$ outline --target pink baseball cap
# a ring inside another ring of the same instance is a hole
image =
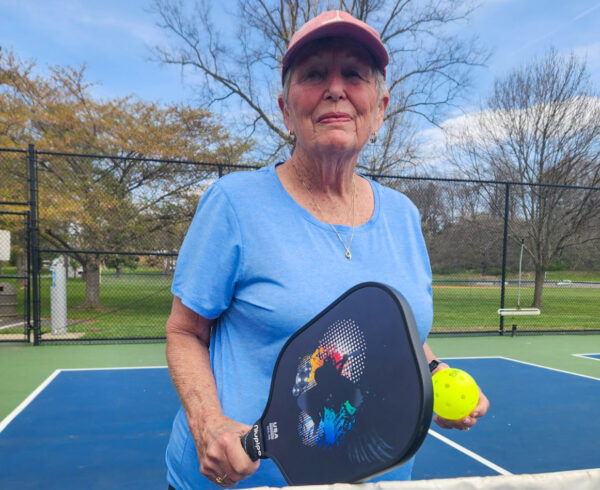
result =
[[[378,66],[382,71],[385,78],[386,72],[386,67],[389,62],[389,57],[386,49],[380,38],[379,34],[375,29],[344,11],[337,10],[324,12],[306,23],[292,36],[287,50],[282,59],[282,82],[289,67],[300,49],[309,42],[326,37],[345,37],[354,39],[365,46],[373,55]]]

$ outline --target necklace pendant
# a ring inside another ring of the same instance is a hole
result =
[[[351,260],[352,256],[352,255],[349,249],[346,248],[346,252],[345,255],[348,260]]]

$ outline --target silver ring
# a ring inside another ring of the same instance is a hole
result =
[[[220,485],[222,485],[227,477],[228,476],[226,472],[225,474],[221,476],[217,476],[215,479],[216,483]]]

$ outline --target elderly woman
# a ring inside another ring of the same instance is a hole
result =
[[[384,82],[388,55],[376,31],[345,12],[325,12],[307,23],[295,34],[282,61],[283,92],[278,99],[286,127],[296,143],[291,159],[256,171],[233,173],[219,180],[204,194],[181,249],[172,289],[175,298],[167,327],[167,355],[170,373],[183,405],[174,422],[166,456],[169,485],[177,489],[232,487],[282,486],[286,483],[273,461],[251,462],[241,447],[240,438],[261,415],[268,396],[273,367],[282,345],[300,327],[349,288],[363,281],[378,281],[394,287],[406,297],[413,310],[428,361],[433,371],[449,367],[437,361],[425,342],[432,320],[431,272],[417,210],[405,196],[355,173],[359,152],[370,141],[374,143],[390,98]],[[479,404],[470,416],[455,422],[437,419],[439,426],[467,429],[487,411],[488,401],[481,393]],[[410,479],[412,461],[378,478],[396,480]]]

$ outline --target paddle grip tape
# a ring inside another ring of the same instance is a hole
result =
[[[251,460],[254,461],[265,458],[264,451],[262,432],[259,421],[253,425],[251,430],[241,437],[241,443],[243,448]]]

